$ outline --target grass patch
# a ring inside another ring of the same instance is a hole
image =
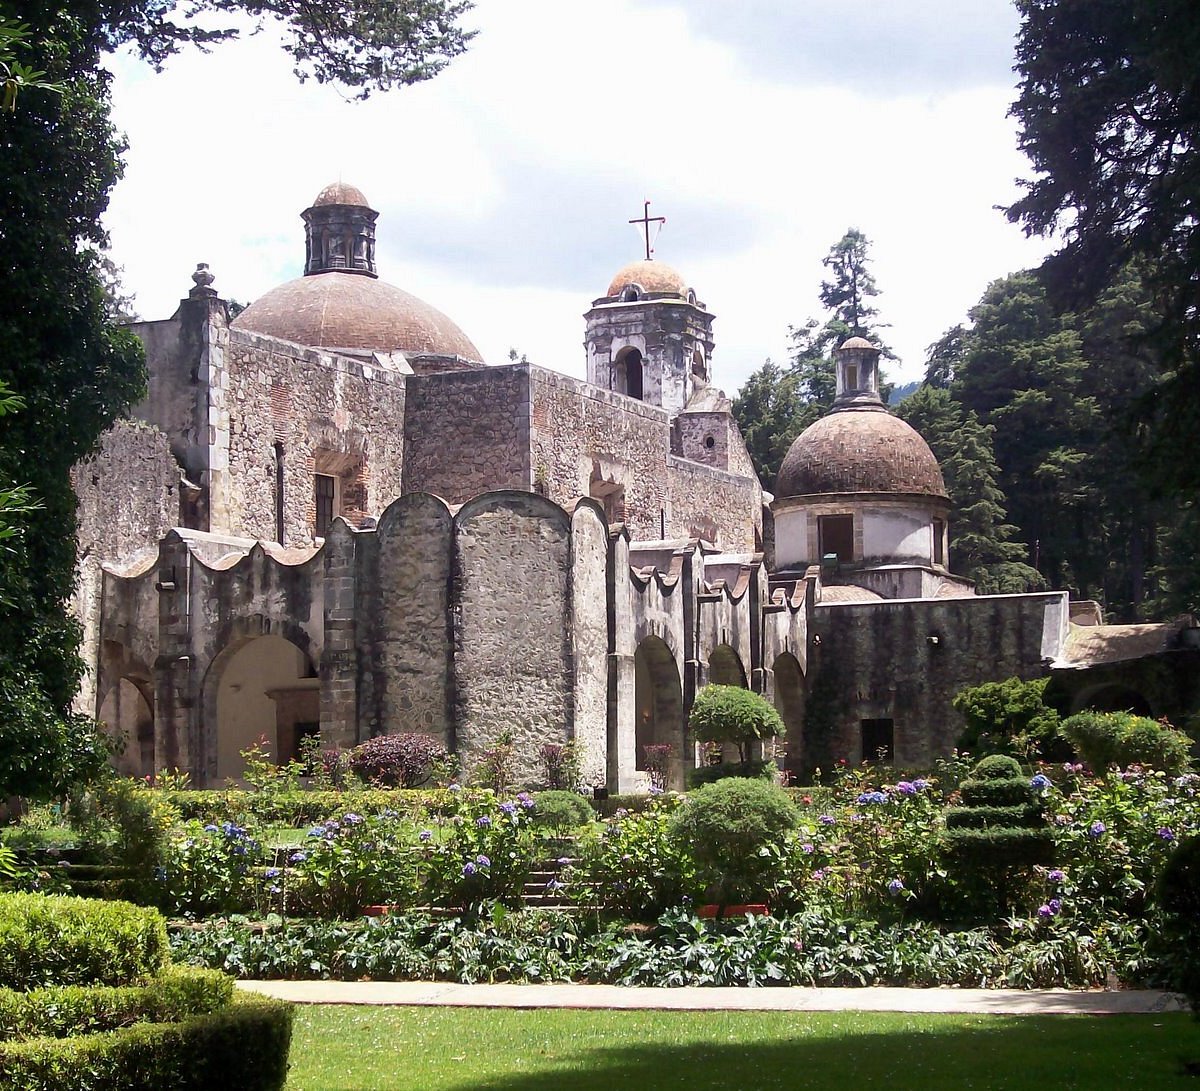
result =
[[[1200,1027],[1188,1015],[1120,1016],[979,1016],[882,1013],[659,1012],[301,1006],[297,1011],[287,1091],[609,1091],[618,1088],[730,1091],[884,1088],[899,1091],[935,1088],[1038,1089],[1199,1089],[1200,1081],[1183,1073],[1184,1060],[1200,1059]]]

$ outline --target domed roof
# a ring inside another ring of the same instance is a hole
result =
[[[482,355],[453,321],[430,305],[404,291],[372,277],[343,272],[329,271],[292,280],[267,292],[237,316],[231,324],[236,328],[318,348],[454,356],[481,363]]]
[[[348,205],[369,208],[369,203],[361,190],[350,184],[339,181],[325,186],[312,202],[312,207],[319,207],[333,205]]]
[[[669,293],[686,296],[688,287],[682,275],[669,265],[655,260],[636,260],[628,264],[618,271],[611,281],[606,294],[610,298],[620,295],[626,287],[637,285],[646,293]]]
[[[823,494],[870,493],[946,497],[945,485],[938,463],[925,440],[909,424],[882,409],[834,411],[807,428],[793,443],[780,469],[775,494],[777,498]]]

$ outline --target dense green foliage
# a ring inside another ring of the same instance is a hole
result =
[[[167,942],[162,917],[155,911],[120,902],[106,902],[77,898],[54,898],[30,894],[0,894],[0,987],[22,989],[51,985],[91,984],[122,985],[141,980],[157,972],[164,964]]]
[[[1066,756],[1058,739],[1059,714],[1041,701],[1049,679],[1022,680],[1014,677],[1000,682],[990,682],[961,690],[953,700],[954,707],[964,718],[965,726],[956,743],[958,749],[980,756],[999,754],[1050,760]]]
[[[1180,985],[1188,997],[1193,1012],[1200,1013],[1200,836],[1193,836],[1183,841],[1167,861],[1157,883],[1156,902],[1165,914],[1168,934],[1172,941]]]
[[[1098,775],[1107,775],[1111,767],[1137,765],[1177,775],[1186,769],[1191,760],[1192,740],[1183,733],[1153,719],[1122,712],[1103,712],[1085,711],[1066,718],[1061,724],[1060,732],[1071,744],[1080,758]]]
[[[697,694],[689,714],[689,727],[694,737],[702,743],[729,744],[737,747],[741,763],[751,761],[753,743],[760,743],[785,735],[786,728],[780,714],[766,698],[743,687],[711,684],[702,688]]]

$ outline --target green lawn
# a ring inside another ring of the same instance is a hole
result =
[[[1200,1091],[1200,1080],[1183,1073],[1183,1060],[1200,1059],[1200,1027],[1188,1015],[1120,1016],[922,1016],[888,1013],[645,1012],[299,1006],[287,1091],[606,1091],[805,1089],[853,1091],[921,1089],[1137,1089],[1179,1088]]]

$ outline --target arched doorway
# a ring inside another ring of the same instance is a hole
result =
[[[680,672],[671,650],[661,638],[650,636],[642,640],[635,651],[635,767],[639,770],[647,769],[645,747],[668,745],[672,748],[666,778],[666,788],[680,791],[684,786],[684,766],[685,728]]]
[[[264,739],[268,758],[280,764],[297,757],[303,736],[319,733],[320,684],[316,669],[304,651],[287,639],[274,635],[251,638],[227,649],[213,662],[206,685],[205,713],[208,729],[216,731],[208,746],[209,762],[215,755],[215,774],[217,779],[242,777],[246,766],[240,753]]]
[[[154,734],[154,718],[148,685],[128,677],[121,677],[104,696],[98,716],[105,732],[114,742],[115,746],[112,763],[117,772],[125,776],[142,777],[155,773]]]
[[[806,771],[806,757],[804,748],[804,681],[799,662],[792,654],[785,652],[777,657],[772,667],[774,704],[784,722],[787,732],[785,739],[776,750],[776,762],[794,777]]]

